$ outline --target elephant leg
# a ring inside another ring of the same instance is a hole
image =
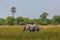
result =
[[[28,31],[31,32],[30,28]]]
[[[34,27],[32,31],[35,31],[35,29]]]
[[[39,31],[39,28],[36,30]]]
[[[31,32],[35,29],[28,29],[29,32]]]
[[[29,30],[32,32],[35,31],[34,27],[33,29]]]

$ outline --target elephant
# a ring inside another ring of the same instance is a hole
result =
[[[31,32],[32,31],[39,31],[39,27],[37,25],[27,24],[25,26],[24,24],[23,31],[27,30]]]

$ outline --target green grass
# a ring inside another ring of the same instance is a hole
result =
[[[0,40],[60,40],[60,27],[56,26],[55,27],[51,26],[45,26],[49,28],[44,28],[43,26],[39,28],[41,29],[37,32],[38,31],[34,32],[30,32],[26,31],[22,32],[21,29],[22,31],[22,27],[20,26],[0,26]]]

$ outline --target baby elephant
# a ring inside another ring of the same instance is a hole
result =
[[[26,24],[25,26],[24,24],[23,31],[27,30],[30,31],[39,31],[39,27],[36,25]]]

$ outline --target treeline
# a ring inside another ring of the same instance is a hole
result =
[[[50,19],[47,18],[48,13],[44,12],[39,16],[41,17],[33,19],[27,18],[29,17],[24,18],[21,16],[15,18],[12,16],[8,16],[6,19],[0,18],[0,25],[19,25],[30,24],[34,24],[45,25],[54,24],[55,25],[60,24],[60,15],[55,15]]]

